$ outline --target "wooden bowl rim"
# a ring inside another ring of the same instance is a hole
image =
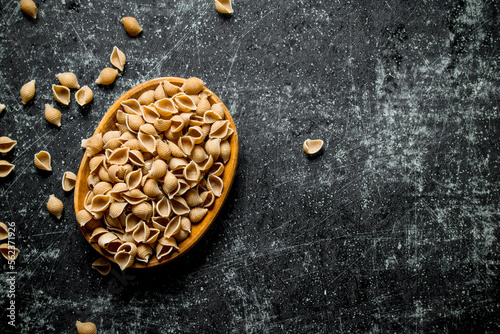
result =
[[[220,212],[227,198],[234,180],[237,167],[238,157],[239,152],[238,145],[238,136],[236,126],[232,117],[227,108],[220,98],[208,88],[203,89],[211,94],[209,99],[212,103],[222,103],[226,119],[230,121],[230,126],[234,131],[229,140],[231,147],[231,155],[229,160],[225,166],[224,174],[222,176],[224,187],[221,197],[217,198],[202,221],[192,225],[192,231],[188,237],[179,244],[180,249],[162,258],[161,263],[154,257],[150,262],[146,263],[134,262],[131,268],[151,268],[168,263],[180,257],[192,248],[204,235],[213,223]],[[100,121],[93,134],[96,135],[104,130],[114,118],[123,101],[133,98],[137,98],[141,93],[166,80],[180,87],[187,79],[176,77],[162,77],[146,81],[132,88],[119,97],[107,111]],[[74,192],[74,204],[75,214],[80,210],[84,209],[83,204],[88,189],[86,180],[89,173],[88,162],[90,160],[84,152],[78,171]],[[106,252],[96,244],[89,241],[91,232],[77,223],[85,239],[98,253],[112,262],[116,263],[112,254]],[[196,229],[196,233],[192,232]]]

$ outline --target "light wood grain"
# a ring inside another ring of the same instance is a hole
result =
[[[188,238],[179,244],[180,249],[165,257],[159,262],[155,257],[148,263],[135,263],[130,267],[135,268],[146,268],[153,267],[167,263],[179,257],[193,247],[202,237],[214,221],[221,210],[231,188],[236,173],[238,158],[238,136],[233,118],[227,109],[224,104],[225,117],[230,121],[230,126],[234,131],[229,140],[231,148],[231,156],[225,167],[225,171],[222,176],[224,187],[221,197],[217,198],[215,202],[201,222],[192,225],[192,231]],[[103,133],[114,127],[116,111],[120,108],[121,102],[131,98],[138,98],[144,91],[156,88],[159,83],[168,80],[172,83],[181,86],[186,79],[173,77],[165,77],[151,80],[138,85],[125,93],[110,107],[95,130],[94,134]],[[85,196],[89,190],[86,181],[89,174],[89,159],[84,153],[78,173],[74,193],[74,201],[75,213],[83,209]],[[84,237],[96,251],[114,263],[114,257],[102,249],[95,243],[90,243],[89,241],[92,231],[78,225]],[[212,103],[223,103],[214,93],[207,89],[211,94],[208,100]]]

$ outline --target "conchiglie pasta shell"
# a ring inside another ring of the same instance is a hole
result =
[[[145,122],[153,124],[159,119],[160,116],[155,107],[154,104],[150,104],[152,105],[147,105],[142,107],[142,115]]]
[[[71,191],[75,186],[76,180],[76,176],[73,172],[69,171],[67,171],[63,174],[62,181],[62,187],[64,191]]]
[[[220,143],[220,157],[223,161],[225,164],[229,160],[231,153],[231,147],[229,142],[227,141],[229,140],[225,140]]]
[[[47,207],[48,211],[58,219],[60,219],[61,218],[64,207],[63,202],[52,194],[51,194],[47,203]]]
[[[154,153],[156,150],[156,140],[154,136],[141,132],[138,133],[138,138],[139,146],[140,150],[151,153]]]
[[[201,127],[197,126],[190,126],[186,135],[187,136],[193,138],[195,144],[199,144],[203,142],[205,138],[205,136]]]
[[[165,92],[161,83],[160,83],[154,91],[154,96],[155,100],[159,100],[165,98],[166,96]]]
[[[121,20],[127,33],[128,34],[133,37],[137,35],[143,30],[142,28],[134,17],[125,17],[121,19]]]
[[[125,112],[129,114],[142,115],[142,107],[140,103],[135,99],[128,99],[128,100],[121,102],[121,106],[123,107]]]
[[[61,126],[61,122],[62,116],[61,112],[57,109],[53,107],[48,104],[45,104],[45,119],[50,123],[55,125],[59,128]]]
[[[130,149],[127,147],[121,147],[123,148],[119,148],[115,149],[107,159],[110,164],[117,165],[123,165],[127,163],[129,159],[129,153]]]
[[[143,132],[142,133],[154,136],[158,136],[158,133],[156,129],[152,124],[146,123],[142,125],[141,125],[139,129],[139,132]]]
[[[235,11],[232,8],[231,0],[215,0],[215,7],[218,12],[222,14],[231,14]]]
[[[167,194],[168,194],[175,190],[178,186],[178,180],[169,170],[165,175],[163,185],[162,187],[164,192]]]
[[[109,209],[109,214],[111,218],[116,218],[120,216],[124,211],[128,204],[127,202],[114,202],[110,204]]]
[[[126,243],[121,244],[119,248],[118,247],[117,252],[124,252],[129,253],[131,256],[135,257],[137,253],[137,247],[134,243],[128,242],[124,242]]]
[[[95,185],[93,189],[93,193],[96,195],[106,195],[113,187],[111,184],[111,183],[105,181],[101,181]]]
[[[167,238],[169,238],[178,233],[181,228],[181,216],[175,216],[168,224],[165,228],[164,232],[164,236]]]
[[[208,158],[208,156],[202,146],[196,145],[193,149],[190,155],[190,158],[195,162],[199,164]]]
[[[109,195],[100,194],[93,197],[90,206],[90,211],[93,212],[102,212],[108,208],[112,201]]]
[[[223,189],[223,181],[218,176],[211,174],[210,174],[207,179],[207,186],[208,190],[212,191],[212,192],[216,197],[220,197],[222,193]]]
[[[156,197],[162,194],[162,192],[159,185],[157,181],[153,179],[147,179],[143,187],[143,190],[144,194],[152,198]]]
[[[115,80],[119,73],[117,69],[111,68],[107,67],[109,68],[104,68],[100,73],[98,77],[95,82],[98,84],[103,85],[108,85],[112,84]]]
[[[51,156],[49,152],[43,150],[34,155],[36,156],[34,158],[34,163],[36,167],[42,170],[48,171],[52,171],[51,162]]]
[[[207,97],[204,97],[200,99],[200,101],[197,106],[196,113],[199,116],[203,116],[205,113],[206,112],[211,109],[211,105]]]
[[[204,207],[209,207],[214,203],[215,199],[215,197],[212,191],[205,191],[200,194],[200,198],[201,197],[203,201],[200,205]]]
[[[175,196],[170,200],[171,202],[172,211],[177,215],[181,215],[188,214],[190,210],[190,208],[184,198],[179,196]]]
[[[324,142],[320,139],[315,140],[307,139],[305,140],[303,144],[303,150],[304,150],[306,154],[311,155],[318,154],[321,150],[323,146]]]
[[[9,234],[8,232],[8,228],[6,224],[2,222],[0,222],[0,240],[2,240],[7,239]]]
[[[157,131],[159,132],[163,132],[168,130],[171,126],[171,122],[170,120],[160,119],[156,119],[153,124]]]
[[[129,160],[133,165],[140,166],[144,166],[145,163],[143,154],[138,150],[136,150],[132,149],[129,153]]]
[[[13,148],[17,143],[17,141],[13,140],[6,136],[2,136],[1,138],[0,136],[0,152],[3,156],[4,155],[11,151]]]
[[[173,96],[180,92],[182,92],[181,91],[180,87],[173,84],[166,80],[162,83],[164,90],[168,97],[169,96]]]
[[[0,245],[0,252],[4,258],[8,260],[9,261],[15,261],[17,258],[19,253],[19,249],[16,248],[8,243],[4,243]],[[14,254],[11,253],[14,252]]]
[[[140,190],[138,189],[133,189],[126,192],[122,193],[122,196],[129,204],[134,205],[138,204],[144,201],[149,197]]]
[[[56,77],[59,81],[61,85],[71,89],[79,89],[80,87],[77,78],[75,74],[71,72],[63,72],[65,73],[60,73],[56,75]]]
[[[87,139],[86,144],[86,155],[90,158],[97,154],[98,153],[103,149],[103,145],[102,134],[99,133]]]
[[[132,235],[133,239],[138,243],[145,243],[148,238],[149,238],[150,232],[150,228],[146,225],[144,221],[140,221],[136,228],[133,230]]]
[[[196,77],[191,77],[185,81],[181,88],[187,95],[197,94],[202,90],[205,84],[202,80]]]
[[[138,99],[139,103],[140,103],[143,105],[147,105],[151,104],[155,102],[154,94],[154,90],[150,89],[152,90],[148,90],[141,94],[139,98]]]
[[[90,174],[96,172],[103,162],[105,158],[105,156],[101,154],[93,156],[90,160],[89,163]]]
[[[214,161],[215,161],[219,158],[220,154],[220,148],[221,140],[218,138],[210,138],[205,144],[205,150],[207,154],[213,157]]]
[[[211,127],[211,129],[209,135],[210,138],[221,138],[219,139],[225,138],[229,130],[229,126],[230,124],[228,120],[221,120],[214,122]]]
[[[15,167],[16,166],[12,164],[5,160],[0,160],[0,177],[5,177],[9,175]]]
[[[190,207],[194,207],[200,205],[202,202],[202,200],[196,188],[194,188],[187,191],[184,197],[187,203]]]
[[[102,135],[103,143],[105,144],[111,140],[114,139],[120,138],[121,134],[121,132],[119,131],[108,131]]]
[[[57,85],[53,84],[52,86],[52,90],[54,98],[56,101],[64,105],[68,105],[70,102],[71,95],[70,90],[68,87],[61,85]]]
[[[34,96],[35,94],[35,80],[33,80],[25,84],[21,87],[20,92],[21,99],[23,104],[27,104]]]
[[[30,0],[21,0],[20,3],[20,8],[23,13],[29,16],[34,19],[36,19],[37,15],[38,9],[34,1]]]
[[[183,173],[184,179],[187,181],[197,181],[201,178],[201,173],[198,166],[194,161],[190,161],[188,165],[184,168]]]
[[[133,264],[134,260],[134,258],[131,254],[121,251],[123,252],[118,252],[114,255],[114,259],[115,261],[119,266],[122,271],[129,267]]]
[[[171,206],[170,202],[167,197],[162,197],[161,200],[156,203],[156,212],[159,216],[167,218],[170,216],[171,212]]]
[[[165,161],[158,159],[153,162],[151,168],[149,172],[148,177],[155,179],[158,179],[163,177],[167,171],[168,167]]]
[[[159,230],[159,231],[163,232],[170,222],[170,218],[161,216],[157,216],[152,218],[152,223],[154,228]]]
[[[196,223],[201,221],[204,217],[208,211],[208,208],[196,207],[192,209],[191,210],[189,214],[189,219],[192,223]]]
[[[152,255],[153,254],[153,250],[151,246],[147,244],[143,243],[140,243],[137,247],[137,251],[136,260],[138,261],[147,263]]]
[[[177,93],[173,98],[175,104],[179,110],[185,112],[189,111],[196,110],[196,105],[192,99],[187,94],[183,93]]]
[[[189,156],[191,153],[195,145],[195,141],[192,137],[186,136],[182,136],[184,137],[180,137],[178,141],[178,147],[184,152],[185,156]]]
[[[126,63],[126,57],[124,53],[115,46],[114,45],[113,50],[110,59],[111,64],[117,68],[121,71],[123,71]]]
[[[126,118],[126,124],[129,130],[134,132],[138,132],[140,127],[141,126],[145,124],[143,117],[139,115],[129,114]]]
[[[80,106],[83,106],[89,103],[93,100],[93,95],[94,97],[93,91],[86,85],[81,88],[75,93],[75,98],[77,102]]]
[[[164,99],[157,100],[154,104],[155,107],[158,113],[163,117],[169,117],[174,114],[178,113],[178,109],[174,101],[170,98],[162,98]]]
[[[111,265],[109,261],[105,258],[100,258],[98,259],[92,263],[92,268],[96,270],[102,275],[108,275],[111,270]]]

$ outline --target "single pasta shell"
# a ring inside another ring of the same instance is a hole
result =
[[[184,168],[183,173],[184,179],[187,181],[197,181],[201,178],[201,173],[198,166],[196,162],[192,161],[190,161],[188,165]]]
[[[34,155],[34,162],[36,167],[42,170],[48,171],[52,171],[51,162],[51,156],[49,152],[43,150]]]
[[[154,136],[141,132],[138,133],[138,138],[139,146],[140,150],[144,152],[154,153],[156,150],[156,140]]]
[[[83,209],[76,213],[76,219],[79,225],[83,227],[84,226],[93,218],[92,216],[87,210]]]
[[[130,242],[126,242],[122,244],[121,244],[119,248],[118,247],[117,252],[124,252],[129,253],[131,256],[135,257],[137,253],[137,247],[134,243]]]
[[[157,111],[154,105],[154,104],[150,105],[147,105],[143,106],[142,111],[142,116],[144,120],[148,123],[154,124],[159,118],[160,116]]]
[[[109,216],[112,218],[116,218],[120,216],[124,211],[128,204],[127,202],[113,202],[109,207]]]
[[[175,196],[170,200],[171,204],[172,210],[175,214],[180,216],[183,215],[187,214],[190,212],[190,208],[184,198],[179,196]]]
[[[168,166],[166,162],[164,160],[158,159],[153,162],[150,170],[147,176],[153,179],[158,179],[163,177],[167,171],[168,170]]]
[[[156,197],[162,194],[162,192],[159,185],[157,181],[153,179],[147,179],[147,180],[143,187],[143,193],[152,198]]]
[[[134,99],[128,99],[128,100],[121,102],[121,106],[122,106],[125,112],[125,113],[130,114],[138,115],[142,115],[142,107],[138,100]]]
[[[105,258],[100,258],[98,259],[92,263],[92,268],[96,270],[102,275],[107,275],[110,273],[111,269],[111,265],[109,261]]]
[[[220,197],[222,193],[223,189],[223,181],[218,176],[211,174],[210,174],[207,179],[207,187],[216,197]]]
[[[20,92],[21,99],[23,104],[27,104],[35,95],[35,80],[33,80],[25,84],[21,87]]]
[[[68,87],[66,88],[75,89],[79,89],[80,87],[77,78],[75,74],[71,72],[63,72],[65,73],[60,73],[56,75],[56,77],[59,81],[61,85]]]
[[[207,97],[203,97],[200,101],[197,106],[196,113],[199,116],[203,116],[205,113],[206,112],[211,109],[211,105]]]
[[[5,104],[0,103],[0,114],[5,110],[6,106]]]
[[[67,171],[63,174],[62,181],[62,187],[64,191],[71,191],[75,186],[76,180],[76,176],[73,172],[69,171]]]
[[[168,194],[175,190],[178,186],[178,181],[177,176],[176,178],[174,174],[169,171],[165,174],[163,185],[163,191],[167,194]]]
[[[196,223],[201,221],[208,211],[208,209],[206,208],[198,207],[194,207],[189,213],[189,219],[192,223]]]
[[[151,89],[152,90],[148,90],[141,94],[139,98],[137,100],[143,105],[149,105],[155,102],[155,96],[154,98],[155,92],[155,91]]]
[[[167,197],[162,197],[160,201],[157,202],[155,206],[156,214],[162,217],[168,218],[170,216],[171,212],[171,207],[170,202]]]
[[[171,121],[169,120],[161,119],[159,118],[155,120],[153,124],[157,131],[160,132],[168,131],[168,130],[171,126]]]
[[[181,88],[187,95],[197,94],[202,91],[203,88],[205,84],[202,80],[196,77],[191,77],[185,81]]]
[[[235,11],[232,8],[231,0],[215,0],[215,7],[218,12],[222,14],[231,14]]]
[[[4,155],[11,151],[13,148],[17,143],[17,141],[13,140],[8,137],[4,136],[0,137],[0,152],[3,156]]]
[[[70,102],[70,89],[67,87],[62,85],[58,85],[52,84],[52,89],[53,95],[56,101],[64,105],[68,105]]]
[[[213,138],[208,140],[205,144],[205,150],[208,155],[212,156],[214,161],[215,161],[219,158],[220,154],[220,148],[221,140],[218,138]]]
[[[113,187],[111,184],[111,183],[104,181],[100,181],[94,186],[93,191],[95,195],[106,195]]]
[[[75,97],[77,102],[80,106],[84,106],[92,101],[94,95],[92,90],[86,85],[85,85],[75,93]]]
[[[36,19],[37,15],[38,9],[34,1],[30,0],[21,0],[20,3],[20,8],[23,13],[29,16],[34,19]]]
[[[156,136],[159,134],[154,126],[154,125],[148,123],[144,123],[146,124],[141,125],[138,131],[149,135]]]
[[[138,204],[132,206],[131,210],[133,214],[145,221],[148,221],[152,215],[153,210],[152,209],[152,205],[145,201]]]
[[[322,148],[324,143],[323,140],[319,139],[314,140],[308,139],[306,139],[303,144],[303,149],[306,154],[311,155],[312,155],[316,154],[320,152]]]
[[[115,80],[119,73],[117,69],[106,67],[108,68],[105,68],[100,72],[99,76],[95,82],[98,84],[103,85],[108,85],[112,84]]]
[[[108,208],[111,203],[111,197],[108,195],[101,194],[94,196],[91,201],[90,208],[90,212],[102,212]]]
[[[57,109],[53,107],[48,104],[45,104],[45,117],[48,122],[55,125],[59,127],[61,126],[61,120],[62,116],[61,112]]]
[[[114,45],[113,50],[110,59],[111,64],[117,68],[121,71],[123,71],[126,63],[126,57],[124,53],[115,46]]]
[[[220,157],[223,161],[225,163],[229,160],[231,153],[231,147],[229,142],[227,141],[229,140],[225,140],[220,143]]]
[[[8,243],[4,243],[0,245],[0,252],[4,258],[8,260],[9,261],[15,261],[17,258],[19,253],[19,249],[15,248],[15,247],[8,244]],[[12,254],[12,251],[14,251],[14,254]]]
[[[151,246],[147,244],[143,243],[140,243],[137,247],[137,251],[136,260],[147,263],[152,255],[153,251]]]
[[[61,218],[64,207],[63,202],[52,194],[51,194],[47,203],[47,207],[48,211],[58,219],[60,219]]]
[[[180,87],[175,85],[171,83],[167,80],[164,80],[162,84],[166,95],[167,93],[167,96],[173,96],[180,92],[182,92],[181,91]]]
[[[98,134],[94,135],[86,140],[86,155],[90,158],[96,155],[97,154],[102,150],[103,146],[102,134]]]
[[[134,17],[125,17],[121,19],[121,20],[127,33],[131,36],[135,36],[139,34],[143,29],[142,28]]]
[[[137,225],[135,229],[133,230],[132,235],[133,239],[138,243],[141,243],[142,241],[144,244],[149,237],[150,233],[150,229],[146,224],[144,221],[140,221]]]
[[[196,110],[196,105],[192,99],[191,98],[191,97],[184,93],[177,93],[173,98],[175,104],[180,111],[182,111],[186,112]]]
[[[2,222],[0,222],[0,240],[2,240],[7,239],[9,234],[8,232],[8,228],[6,224]]]
[[[166,96],[165,92],[161,83],[160,83],[154,91],[154,96],[155,100],[159,100],[165,98]]]
[[[78,334],[95,334],[97,333],[97,329],[95,324],[91,322],[85,322],[83,323],[79,321],[76,321],[76,326]]]
[[[158,139],[157,142],[156,146],[158,155],[161,158],[167,161],[169,161],[171,155],[171,151],[168,143],[167,143],[160,139]]]

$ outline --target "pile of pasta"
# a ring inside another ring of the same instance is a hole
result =
[[[123,101],[116,115],[115,123],[110,131],[99,133],[81,142],[89,159],[88,191],[84,203],[84,208],[77,213],[77,222],[91,233],[90,242],[94,243],[111,255],[122,270],[132,265],[135,261],[147,263],[155,257],[158,261],[179,249],[179,244],[190,235],[191,225],[201,221],[224,189],[222,174],[231,154],[230,138],[234,131],[225,116],[223,103],[210,103],[210,92],[204,86],[204,82],[197,78],[188,78],[181,87],[166,80],[153,89],[143,92],[138,98]]]

